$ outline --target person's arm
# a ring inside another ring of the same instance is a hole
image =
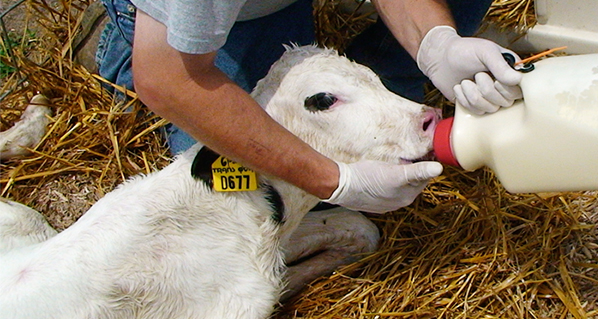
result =
[[[143,12],[138,11],[136,23],[133,52],[133,68],[135,89],[142,101],[157,114],[174,123],[181,129],[215,150],[258,171],[279,177],[295,185],[320,198],[329,198],[338,185],[339,170],[335,162],[317,152],[277,123],[243,90],[213,65],[214,53],[194,55],[181,53],[166,43],[166,27]]]
[[[195,55],[181,53],[167,44],[165,26],[138,10],[133,49],[133,68],[135,89],[142,101],[150,108],[214,150],[259,172],[278,177],[328,202],[356,210],[380,213],[395,210],[411,203],[426,185],[430,178],[438,176],[442,171],[442,165],[437,162],[423,162],[405,165],[396,165],[379,161],[365,161],[349,164],[337,163],[317,152],[277,123],[245,92],[213,65],[215,53]]]
[[[394,36],[416,61],[420,69],[449,100],[458,102],[473,113],[480,114],[488,112],[495,112],[501,107],[507,107],[513,104],[515,100],[523,97],[519,85],[522,75],[510,67],[503,57],[502,53],[508,53],[519,59],[515,53],[504,48],[489,40],[471,37],[462,37],[458,35],[449,9],[445,0],[373,0],[380,16]]]

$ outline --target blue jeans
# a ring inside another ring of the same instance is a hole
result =
[[[217,53],[215,65],[247,92],[251,91],[259,79],[265,76],[270,67],[284,52],[283,44],[295,43],[302,45],[313,43],[315,39],[311,0],[298,0],[297,2],[282,10],[266,17],[235,23],[224,46]],[[423,84],[428,80],[419,70],[415,62],[390,34],[382,22],[378,22],[356,38],[347,50],[346,55],[350,58],[371,68],[381,77],[383,82],[391,91],[416,101],[423,101]],[[133,83],[131,61],[134,32],[135,8],[128,0],[103,0],[111,20],[107,25],[100,40],[96,57],[100,75],[114,83],[134,91]],[[492,0],[455,0],[449,2],[461,35],[471,35],[477,29]],[[165,130],[171,153],[177,154],[187,149],[195,143],[194,139],[173,125],[168,125]]]

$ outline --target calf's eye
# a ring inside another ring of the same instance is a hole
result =
[[[331,93],[321,92],[306,98],[304,102],[304,106],[308,111],[312,112],[316,112],[326,110],[330,108],[338,99]]]

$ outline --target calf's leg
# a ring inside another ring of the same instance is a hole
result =
[[[45,241],[58,233],[53,229],[39,212],[22,204],[2,198],[0,198],[0,255],[11,250]]]
[[[339,207],[322,211],[311,211],[306,215],[297,229],[292,235],[285,249],[285,259],[288,267],[286,279],[287,285],[281,300],[286,300],[299,292],[310,282],[317,278],[331,273],[340,267],[354,262],[375,251],[380,237],[378,228],[368,219],[360,213]]]

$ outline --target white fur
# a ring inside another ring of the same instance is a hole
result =
[[[285,219],[283,224],[276,223],[262,191],[226,193],[215,192],[190,176],[190,164],[201,145],[196,145],[159,172],[133,178],[102,198],[71,227],[45,241],[31,244],[11,244],[7,237],[9,224],[0,224],[0,240],[4,241],[5,252],[0,255],[0,318],[238,318],[268,318],[282,293],[284,269],[282,246],[288,248],[287,254],[297,257],[309,249],[289,240],[307,212],[318,202],[317,198],[277,179],[261,176],[281,194],[285,205]],[[338,56],[335,51],[308,47],[288,48],[284,56],[273,66],[269,75],[259,83],[253,95],[273,118],[318,150],[333,159],[351,162],[366,158],[397,162],[423,157],[431,149],[431,132],[422,131],[422,123],[438,116],[429,109],[388,92],[370,70]],[[304,99],[319,92],[330,92],[340,99],[328,111],[310,112],[303,107]],[[375,248],[376,235],[365,229],[357,232],[356,238],[369,238],[367,251]],[[17,207],[13,204],[0,202],[0,215],[6,214],[6,205]],[[309,237],[306,232],[297,232],[297,239]],[[321,225],[343,223],[338,221],[327,223],[324,215]],[[302,252],[291,252],[296,245]],[[346,231],[354,231],[345,223]]]

